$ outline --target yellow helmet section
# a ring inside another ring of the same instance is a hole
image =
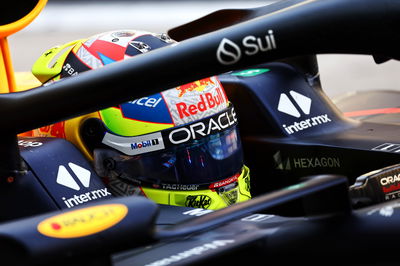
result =
[[[214,191],[211,189],[187,191],[165,190],[142,187],[141,188],[146,197],[150,198],[156,202],[156,203],[168,205],[183,206],[187,207],[208,209],[215,210],[227,207],[233,204],[246,201],[251,199],[250,188],[250,171],[248,167],[244,166],[242,172],[237,181],[238,185],[234,188],[227,191],[221,192]]]
[[[80,46],[76,44],[80,44],[86,40],[84,38],[79,40],[75,40],[70,42],[63,45],[56,46],[49,49],[38,58],[35,62],[32,68],[32,72],[34,76],[43,83],[44,83],[55,77],[59,75],[62,70],[64,62],[70,51],[74,49],[75,46]]]
[[[133,119],[128,119],[124,117],[120,109],[111,107],[100,111],[100,114],[102,119],[109,129],[118,128],[118,134],[125,136],[136,135],[140,135],[163,130],[174,126],[174,123],[159,123],[146,121],[142,121]]]

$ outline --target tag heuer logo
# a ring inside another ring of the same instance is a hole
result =
[[[64,165],[60,165],[58,169],[57,177],[56,182],[59,184],[72,189],[79,191],[81,187],[80,186],[77,181],[77,180],[85,187],[88,188],[90,184],[90,180],[91,172],[88,170],[80,166],[70,162],[68,165],[69,170],[73,172],[77,179],[75,179]]]
[[[299,93],[292,90],[289,92],[292,99],[292,101],[285,93],[281,93],[278,105],[278,111],[282,112],[294,117],[299,118],[301,115],[299,109],[306,115],[310,114],[311,100],[311,99]],[[297,106],[296,108],[295,104],[292,102],[295,102]]]

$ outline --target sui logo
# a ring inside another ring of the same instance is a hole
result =
[[[241,52],[240,47],[230,40],[226,38],[224,38],[221,42],[217,50],[217,58],[219,62],[225,65],[230,65],[235,63],[239,61],[241,57]]]
[[[224,65],[231,65],[237,63],[241,59],[243,54],[247,56],[253,56],[258,54],[268,52],[277,49],[277,45],[274,34],[274,30],[269,29],[264,36],[257,36],[249,35],[244,37],[240,42],[241,46],[240,46],[231,40],[226,38],[222,39],[217,49],[216,55],[219,62]]]

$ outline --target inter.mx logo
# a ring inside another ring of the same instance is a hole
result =
[[[298,118],[304,116],[308,116],[310,113],[312,101],[310,98],[293,90],[291,90],[288,95],[282,92],[279,99],[277,110],[281,112],[293,117]],[[315,116],[303,120],[297,121],[292,124],[288,125],[284,124],[282,125],[285,130],[288,134],[292,134],[312,127],[331,122],[331,120],[328,116],[328,114],[321,115]]]
[[[59,166],[57,174],[56,182],[61,185],[76,191],[80,191],[82,187],[88,188],[90,187],[91,173],[88,169],[82,167],[74,163],[69,162],[67,166],[61,165]],[[89,201],[99,199],[104,197],[111,196],[111,193],[107,191],[107,188],[103,188],[94,190],[77,195],[75,194],[73,197],[69,198],[62,197],[63,202],[65,203],[68,208],[70,208]]]

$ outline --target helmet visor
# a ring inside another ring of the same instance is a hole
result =
[[[197,190],[208,187],[215,182],[234,176],[242,171],[243,163],[243,158],[241,142],[236,122],[224,128],[220,126],[229,124],[223,120],[224,111],[214,116],[201,121],[208,125],[215,126],[209,119],[220,120],[219,130],[211,131],[207,125],[201,128],[211,133],[200,138],[195,138],[188,141],[188,137],[184,133],[187,131],[176,128],[168,131],[166,135],[170,137],[172,133],[180,134],[171,139],[179,144],[168,145],[167,141],[161,141],[161,139],[151,139],[139,142],[132,142],[132,138],[125,146],[120,142],[116,146],[114,136],[108,143],[114,142],[114,147],[119,146],[119,150],[107,148],[103,149],[95,149],[94,154],[95,168],[100,176],[117,177],[139,186],[173,190]],[[164,149],[138,154],[127,154],[126,149],[130,145],[131,153],[138,153],[137,149],[151,149],[159,144],[163,142]],[[224,112],[233,112],[233,107]],[[196,128],[200,128],[197,121]],[[234,119],[227,116],[227,119]]]

